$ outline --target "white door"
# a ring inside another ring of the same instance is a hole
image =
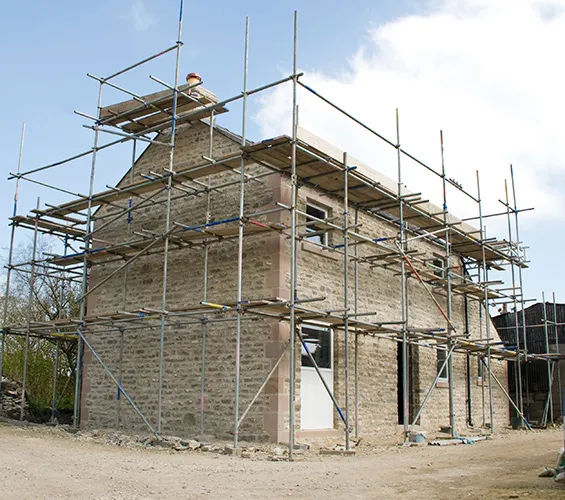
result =
[[[333,403],[312,363],[304,345],[302,345],[301,385],[301,428],[305,430],[324,429],[330,429],[334,428],[333,419]],[[312,326],[302,326],[302,333],[307,349],[311,353],[319,368],[322,376],[328,387],[333,394],[333,344],[332,333],[330,329]]]

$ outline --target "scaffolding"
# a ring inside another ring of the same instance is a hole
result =
[[[563,397],[560,361],[563,357],[561,353],[560,336],[562,332],[563,323],[562,304],[557,304],[554,292],[551,301],[546,301],[545,292],[542,292],[542,302],[534,304],[525,310],[521,310],[517,315],[515,311],[503,311],[500,316],[494,318],[495,325],[502,338],[515,337],[517,331],[523,332],[524,326],[526,331],[524,344],[528,345],[528,353],[540,353],[536,360],[529,359],[519,376],[516,369],[510,379],[510,392],[518,394],[520,387],[518,381],[520,376],[526,398],[523,404],[525,414],[529,416],[530,420],[536,420],[536,399],[543,397],[543,404],[537,402],[537,423],[542,427],[555,423],[557,419],[563,415]],[[538,361],[536,364],[530,361]]]
[[[184,5],[181,0],[176,44],[105,78],[88,75],[99,83],[97,117],[77,113],[92,122],[93,148],[56,163],[21,172],[21,152],[17,172],[10,175],[16,185],[7,276],[0,356],[0,374],[7,335],[25,336],[26,354],[30,337],[75,340],[78,345],[74,407],[74,426],[80,425],[84,351],[89,350],[145,425],[156,436],[162,435],[162,414],[165,330],[170,325],[200,325],[202,337],[201,398],[206,386],[207,327],[216,321],[234,324],[235,342],[233,438],[237,448],[241,424],[285,356],[289,361],[289,457],[295,448],[296,350],[298,340],[323,382],[320,370],[300,331],[300,325],[321,324],[344,333],[344,399],[341,405],[328,385],[324,385],[344,426],[345,447],[349,450],[351,433],[359,438],[359,337],[384,338],[401,345],[402,371],[403,428],[405,439],[419,419],[443,371],[447,369],[449,388],[449,419],[452,436],[457,436],[454,396],[453,353],[466,355],[468,386],[473,356],[484,367],[488,383],[488,404],[482,383],[483,423],[494,433],[492,386],[497,383],[527,425],[520,391],[515,403],[490,369],[493,358],[514,362],[519,367],[530,359],[546,359],[553,354],[528,354],[525,335],[516,328],[516,345],[504,345],[493,338],[488,311],[493,304],[512,303],[516,312],[526,301],[522,287],[522,271],[528,263],[518,232],[518,214],[513,169],[511,173],[513,199],[510,203],[507,189],[503,213],[484,215],[478,171],[476,193],[469,193],[446,173],[442,132],[440,136],[441,170],[422,162],[401,146],[398,109],[396,115],[396,138],[391,141],[307,84],[298,70],[298,15],[294,13],[293,74],[250,90],[248,84],[249,18],[246,22],[242,92],[221,101],[198,82],[180,85],[179,74]],[[307,92],[396,151],[398,182],[390,183],[352,163],[345,152],[341,158],[329,153],[298,124],[298,90]],[[105,332],[119,332],[122,358],[124,335],[138,329],[156,330],[159,336],[159,371],[156,425],[152,425],[122,383],[121,373],[113,373],[88,339]],[[80,285],[80,316],[16,325],[7,324],[7,303],[12,273],[30,273],[32,281],[39,273]],[[339,244],[310,243],[336,255],[343,263],[343,307],[330,310],[316,307],[325,297],[299,297],[298,243],[308,236],[300,217],[314,221],[318,230],[341,236]],[[243,297],[244,240],[278,232],[290,241],[290,297]],[[245,410],[240,411],[241,335],[245,323],[260,318],[271,318],[289,323],[290,339]],[[259,142],[250,142],[247,137],[247,98],[285,84],[292,85],[292,133]],[[381,267],[401,277],[401,316],[387,321],[372,321],[375,312],[359,310],[359,266]],[[204,248],[203,301],[180,308],[168,307],[168,255],[197,246]],[[127,274],[130,264],[147,255],[163,255],[161,307],[126,310]],[[237,243],[237,300],[210,301],[208,294],[208,248],[230,241]],[[446,355],[414,418],[410,419],[408,349],[412,345],[445,350]],[[114,79],[167,53],[176,53],[173,84],[151,77],[165,89],[149,95],[139,95],[116,84]],[[129,183],[100,192],[93,191],[99,151],[126,142],[133,144]],[[179,124],[203,120],[210,126],[209,153],[198,162],[183,165],[175,161],[175,138]],[[280,201],[267,211],[245,212],[246,186],[277,174],[291,180],[290,204]],[[38,181],[33,175],[90,156],[89,194],[81,195]],[[240,100],[243,107],[239,152],[215,158],[213,148],[217,116],[227,111],[226,105]],[[403,187],[403,161],[410,160],[438,178],[442,184],[444,205],[440,209]],[[106,241],[99,237],[101,230],[149,207],[164,207],[165,215],[162,228],[127,233],[121,241]],[[39,233],[63,242],[64,252],[39,259],[35,254],[30,262],[12,262],[16,228],[32,230],[36,243]],[[17,215],[20,180],[73,195],[68,203],[32,210],[29,215]],[[437,308],[443,324],[420,328],[409,324],[408,281],[417,282]],[[303,185],[340,198],[344,212],[338,217],[317,218],[298,208],[298,192]],[[101,315],[91,315],[87,309],[87,298],[121,272],[124,276],[123,308]],[[142,180],[135,180],[136,148],[139,142],[168,151],[168,165],[161,171],[142,175]],[[456,296],[463,296],[467,313],[469,300],[479,304],[481,337],[472,339],[467,325],[462,333],[454,325],[451,300]],[[174,200],[197,195],[206,201],[206,218],[198,223],[175,220],[171,207]],[[211,197],[228,189],[239,190],[238,211],[231,217],[216,221],[210,217]],[[448,212],[448,189],[454,189],[475,203],[479,216],[460,220]],[[358,218],[362,212],[396,227],[397,235],[384,238],[364,233]],[[485,218],[507,216],[509,239],[500,241],[486,236]],[[435,264],[412,247],[417,240],[429,241],[439,250],[441,264]],[[103,88],[110,87],[131,97],[129,101],[103,106]],[[512,275],[512,288],[501,288],[502,281],[489,281],[489,272],[509,268]],[[92,269],[110,264],[118,266],[94,285],[89,277]],[[266,214],[287,213],[290,224],[265,222]],[[204,435],[206,410],[200,403],[200,431]],[[437,289],[445,295],[446,308],[436,298]],[[353,366],[354,391],[349,391],[351,362]],[[102,207],[108,211],[103,222],[96,211]],[[105,133],[119,138],[104,143]],[[461,258],[463,271],[451,263]],[[479,229],[467,224],[478,221]]]

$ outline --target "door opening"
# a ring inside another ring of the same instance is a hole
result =
[[[409,344],[407,349],[408,369],[408,420],[411,424],[419,408],[420,402],[419,363],[419,355],[418,346]],[[403,380],[403,370],[402,347],[402,343],[398,341],[397,346],[397,406],[398,424],[403,424],[404,420]]]
[[[324,429],[331,429],[334,425],[333,403],[320,378],[304,346],[302,347],[301,383],[300,387],[301,399],[301,428],[305,430]],[[333,335],[330,329],[310,325],[302,327],[302,335],[308,350],[312,355],[327,386],[333,393]]]

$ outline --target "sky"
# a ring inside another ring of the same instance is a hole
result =
[[[298,10],[298,66],[304,82],[394,142],[396,133],[395,110],[399,109],[400,141],[404,149],[439,170],[441,166],[439,131],[443,130],[446,174],[476,196],[476,170],[480,173],[484,213],[504,212],[505,180],[510,183],[510,163],[514,169],[519,209],[536,208],[520,214],[520,239],[527,248],[531,266],[524,271],[525,297],[538,300],[555,290],[558,301],[565,302],[560,256],[565,239],[562,192],[565,187],[565,148],[562,118],[565,114],[565,77],[561,54],[565,41],[565,0],[354,0],[347,2],[312,0],[277,2],[223,0],[185,4],[180,65],[181,77],[195,70],[203,76],[204,86],[222,99],[242,92],[245,16],[250,17],[249,88],[254,88],[292,73],[293,11]],[[45,165],[90,149],[93,137],[88,121],[73,111],[95,115],[99,84],[86,73],[103,77],[173,45],[177,38],[178,0],[102,0],[91,2],[30,0],[5,4],[0,22],[3,112],[0,122],[0,211],[6,218],[0,229],[1,249],[5,254],[10,240],[7,217],[11,215],[15,183],[5,179],[17,169],[22,123],[26,123],[22,171]],[[397,169],[395,151],[345,119],[304,90],[299,92],[299,124],[395,180]],[[249,139],[258,140],[290,132],[291,85],[284,85],[250,99],[247,127]],[[172,52],[115,80],[120,85],[140,95],[162,89],[149,75],[174,83],[174,56]],[[37,175],[39,181],[54,183],[73,193],[88,193],[89,157]],[[131,146],[127,145],[100,154],[94,183],[97,192],[118,181],[129,165]],[[408,188],[441,206],[441,181],[410,161],[402,161],[403,179]],[[39,195],[42,206],[64,202],[70,196],[21,181],[19,188],[18,214],[24,214],[35,207]],[[477,204],[451,188],[446,196],[449,211],[466,218],[477,215]],[[239,102],[218,120],[220,125],[241,132],[241,110]],[[487,235],[508,238],[506,217],[487,219]],[[104,90],[102,105],[125,100],[123,93]],[[30,237],[18,232],[19,242]]]

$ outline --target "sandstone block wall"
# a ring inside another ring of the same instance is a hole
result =
[[[163,432],[186,436],[200,433],[200,393],[203,325],[198,321],[185,316],[166,320],[164,355]],[[93,346],[114,373],[121,375],[123,386],[152,424],[156,425],[159,366],[159,328],[145,328],[141,322],[137,329],[93,334],[89,337]],[[231,315],[223,317],[212,316],[206,328],[206,357],[205,432],[227,438],[233,431],[235,364],[235,321],[211,322],[217,319],[227,320]],[[164,260],[162,246],[156,253],[141,257],[94,292],[88,303],[88,315],[103,314],[120,310],[134,311],[140,308],[161,309]],[[287,331],[275,321],[247,318],[242,321],[241,342],[241,412],[253,397],[276,359]],[[85,381],[83,389],[82,423],[89,427],[117,427],[133,431],[145,430],[140,418],[118,394],[117,389],[93,357],[87,352],[85,358]],[[269,232],[265,236],[246,236],[244,248],[243,297],[249,299],[277,296],[284,292],[279,285],[280,234]],[[167,307],[171,310],[196,306],[204,299],[204,247],[199,245],[188,248],[177,249],[173,238],[170,245],[167,290]],[[237,299],[237,239],[227,239],[220,243],[210,245],[208,251],[208,301],[218,303]],[[247,417],[240,430],[242,436],[251,439],[268,439],[281,426],[278,405],[285,399],[278,396],[285,387],[271,383]],[[164,230],[165,205],[150,205],[145,209],[134,213],[130,226],[123,219],[100,230],[97,236],[100,240],[115,242],[135,237],[136,232],[148,230],[160,233]],[[209,155],[209,128],[202,123],[180,128],[176,138],[175,169],[202,161],[201,155]],[[174,189],[171,221],[194,225],[206,223],[207,199],[205,194],[189,197]],[[239,188],[238,184],[213,193],[210,200],[209,220],[215,221],[236,217],[239,212]],[[246,214],[273,207],[272,201],[280,183],[268,178],[260,183],[246,183]],[[153,146],[148,148],[136,163],[133,178],[137,182],[141,173],[158,172],[168,164],[168,150]],[[238,150],[239,145],[231,138],[216,132],[212,155],[219,157]],[[112,272],[121,262],[93,267],[89,285],[94,286]],[[227,172],[212,178],[213,186],[238,179],[238,174]],[[99,210],[96,228],[109,221],[113,208]],[[257,168],[248,165],[248,173],[259,172]],[[126,174],[122,186],[130,182],[130,174]],[[274,220],[279,214],[269,216]]]
[[[209,322],[206,327],[188,316],[168,318],[165,333],[164,358],[163,433],[190,437],[200,433],[200,404],[205,408],[204,433],[227,439],[233,432],[235,357],[235,321]],[[154,426],[156,422],[159,367],[159,328],[148,328],[141,322],[133,329],[106,331],[90,335],[90,342]],[[359,421],[362,434],[390,433],[397,431],[397,344],[390,340],[359,337]],[[112,278],[89,297],[88,315],[149,308],[160,309],[163,283],[163,249],[142,257]],[[275,297],[289,299],[289,239],[283,234],[271,232],[244,238],[243,298],[248,299]],[[242,320],[240,414],[249,403],[289,340],[288,324],[272,319],[252,319],[250,315]],[[87,349],[82,400],[82,426],[118,428],[132,432],[145,431],[143,424]],[[321,251],[305,241],[298,242],[299,254],[298,297],[326,296],[326,300],[315,306],[330,309],[343,306],[343,259],[337,252]],[[243,439],[286,441],[288,424],[288,359],[283,360],[239,430]],[[197,305],[204,298],[204,246],[178,249],[173,238],[170,249],[167,294],[168,310]],[[396,270],[359,266],[359,311],[377,311],[376,320],[391,321],[400,320],[400,280]],[[187,196],[175,189],[170,220],[191,225],[238,216],[239,184],[234,184],[212,193],[209,208],[206,194]],[[237,299],[237,239],[228,239],[208,246],[208,301],[219,303]],[[97,231],[98,245],[134,238],[137,231],[163,232],[165,206],[149,204],[145,210],[134,212],[129,225],[124,218]],[[245,214],[274,208],[276,202],[290,203],[289,178],[276,174],[245,185]],[[175,152],[175,169],[200,162],[203,154],[209,156],[209,126],[198,123],[178,129]],[[409,280],[409,323],[419,327],[445,326],[445,322],[419,283]],[[419,347],[415,375],[415,401],[421,401],[436,372],[436,350]],[[449,423],[447,411],[447,389],[437,388],[421,419],[421,425],[431,430]],[[140,173],[158,172],[168,165],[168,150],[152,145],[138,159],[132,177],[137,182]],[[465,357],[457,354],[454,360],[456,411],[458,426],[465,426],[466,412]],[[335,332],[334,388],[339,402],[344,400],[343,333]],[[361,212],[362,233],[379,237],[396,235],[396,229],[389,223]],[[340,202],[304,186],[300,191],[300,207],[312,200],[327,206],[336,215],[344,212]],[[237,138],[216,132],[211,155],[216,158],[239,150]],[[476,424],[482,423],[481,387],[472,378],[473,417]],[[507,404],[500,391],[494,390],[496,424],[507,424]],[[122,262],[92,267],[90,286],[96,285]],[[479,304],[469,301],[470,336],[479,337]],[[200,398],[202,339],[206,337],[206,391],[203,403]],[[458,331],[464,331],[464,299],[454,299],[453,314]],[[97,212],[96,227],[101,228],[116,209],[107,206]],[[297,349],[297,426],[300,430],[300,349]],[[288,213],[276,212],[258,219],[289,224]],[[237,173],[227,172],[211,179],[214,186],[237,179]],[[416,247],[427,256],[442,250],[420,239]],[[494,370],[501,381],[505,381],[505,365],[495,362]],[[350,409],[353,416],[353,363],[350,369]],[[260,173],[263,168],[248,164],[248,173]],[[353,308],[353,282],[350,278],[350,304]],[[121,185],[131,183],[132,176],[126,173]],[[436,298],[445,306],[445,298],[439,291]],[[337,243],[340,236],[332,233],[329,237]],[[350,335],[351,350],[353,354],[354,335]],[[460,266],[456,258],[451,265]]]
[[[359,427],[361,433],[375,434],[396,432],[398,423],[398,399],[397,344],[391,340],[359,336]],[[317,305],[326,309],[337,309],[343,306],[344,289],[343,272],[343,256],[339,253],[321,249],[303,240],[299,257],[299,296],[326,296],[327,300]],[[359,264],[358,312],[376,312],[375,316],[367,317],[371,321],[399,321],[401,317],[401,284],[398,267],[385,268]],[[415,279],[408,279],[408,321],[410,326],[424,328],[446,327],[445,320],[421,284]],[[417,411],[437,373],[436,349],[417,346],[412,348],[417,358],[413,371],[414,404]],[[448,384],[437,384],[420,420],[423,429],[436,430],[443,425],[449,425]],[[467,423],[466,355],[455,353],[453,365],[456,425],[463,430]],[[329,216],[342,216],[344,209],[340,199],[324,195],[311,188],[305,187],[300,190],[300,209],[305,210],[307,202],[326,208]],[[339,401],[344,401],[345,372],[343,332],[334,332],[334,388]],[[376,238],[394,237],[398,231],[391,223],[359,211],[360,233]],[[483,424],[483,386],[477,375],[477,357],[471,357],[471,384],[472,422],[476,425]],[[508,425],[508,404],[505,396],[493,381],[493,393],[495,425]],[[479,318],[479,302],[468,300],[469,331],[472,338],[485,337],[485,322]],[[465,305],[463,297],[454,294],[452,301],[452,317],[458,334],[465,333]],[[419,258],[433,259],[444,252],[443,248],[420,239],[410,245],[410,249],[418,249]],[[353,415],[354,374],[353,363],[355,334],[350,332],[350,363],[349,376],[350,414]],[[493,360],[493,371],[502,384],[506,385],[506,367],[504,362]],[[349,307],[354,308],[354,264],[349,262]],[[447,310],[445,290],[434,288],[434,295],[442,307]],[[337,230],[329,235],[330,244],[339,244],[344,240]],[[462,273],[460,259],[452,257],[451,266],[455,272]],[[360,245],[359,256],[376,254],[370,247]],[[485,379],[486,420],[489,421],[488,392]],[[354,211],[350,208],[349,224],[354,225]],[[497,339],[495,328],[491,323],[491,335]]]

